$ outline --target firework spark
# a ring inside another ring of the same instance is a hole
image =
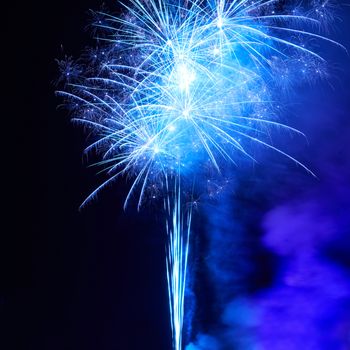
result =
[[[179,2],[174,0],[133,0],[123,5],[125,14],[119,17],[97,12],[95,26],[99,32],[98,48],[91,51],[91,59],[77,67],[71,62],[59,65],[68,69],[69,78],[67,88],[57,93],[64,96],[73,112],[75,121],[93,130],[95,138],[85,152],[96,151],[102,156],[98,163],[110,177],[86,198],[82,206],[91,200],[104,187],[122,175],[128,175],[132,181],[124,206],[137,193],[139,209],[146,198],[146,193],[156,186],[163,195],[168,220],[167,227],[169,242],[167,253],[168,286],[174,349],[181,349],[187,262],[189,247],[191,212],[184,213],[180,186],[182,178],[201,174],[204,166],[213,168],[219,173],[227,163],[234,163],[241,155],[254,160],[249,148],[254,144],[269,148],[287,157],[309,171],[303,164],[270,142],[270,129],[275,128],[302,135],[300,131],[279,122],[274,93],[275,89],[289,85],[292,71],[294,76],[313,67],[321,73],[325,60],[312,49],[312,42],[316,40],[339,44],[319,33],[320,16],[312,16],[313,10],[287,6],[285,1],[273,0],[196,0]],[[322,6],[322,17],[326,17],[325,6]]]
[[[182,207],[180,184],[175,184],[176,192],[172,199],[173,204],[168,196],[165,202],[164,208],[168,214],[169,219],[166,223],[166,228],[168,236],[167,259],[167,274],[168,284],[169,306],[171,318],[171,325],[173,336],[173,345],[174,349],[181,349],[182,345],[182,333],[184,314],[184,307],[187,267],[191,227],[192,210],[188,210],[184,215]]]

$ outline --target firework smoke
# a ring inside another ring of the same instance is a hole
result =
[[[168,217],[167,230],[169,239],[167,264],[173,347],[177,350],[182,348],[182,330],[184,314],[184,294],[190,237],[191,210],[186,209],[185,202],[193,202],[194,187],[199,192],[203,191],[198,184],[208,179],[208,174],[223,174],[228,165],[239,163],[243,157],[255,161],[254,145],[266,147],[290,159],[311,173],[305,165],[272,143],[270,135],[272,129],[303,136],[301,132],[280,122],[282,104],[275,102],[281,97],[276,94],[277,90],[290,88],[296,76],[310,78],[325,75],[325,59],[311,47],[313,42],[327,42],[342,46],[321,34],[321,20],[325,15],[324,6],[314,11],[315,6],[304,7],[289,5],[280,0],[183,1],[132,0],[128,5],[122,3],[124,15],[116,16],[97,12],[94,24],[98,38],[96,49],[90,51],[77,64],[70,60],[59,63],[67,82],[66,89],[57,93],[64,97],[72,113],[74,121],[90,129],[94,137],[86,152],[96,152],[101,159],[96,163],[109,178],[87,197],[82,206],[94,198],[99,191],[123,175],[132,180],[124,206],[135,198],[139,209],[148,200],[162,200]]]

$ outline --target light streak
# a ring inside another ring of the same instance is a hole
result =
[[[182,334],[184,314],[185,291],[188,257],[190,240],[192,213],[191,207],[185,212],[183,211],[181,197],[181,189],[179,183],[175,185],[175,195],[171,198],[168,196],[165,201],[165,209],[168,215],[168,219],[166,223],[166,229],[168,237],[167,258],[166,264],[167,266],[168,291],[169,299],[169,307],[171,318],[171,326],[173,338],[173,348],[177,350],[182,348]]]
[[[138,209],[145,200],[145,193],[156,186],[161,189],[166,202],[165,209],[168,215],[167,230],[169,239],[167,265],[170,307],[174,349],[181,349],[187,262],[188,257],[191,214],[182,212],[181,177],[199,176],[204,165],[212,167],[219,173],[226,164],[235,162],[237,156],[243,155],[255,161],[249,149],[254,144],[271,149],[288,158],[310,172],[308,168],[290,155],[271,143],[270,128],[277,128],[301,135],[300,131],[278,122],[274,90],[289,83],[291,67],[301,60],[307,62],[307,67],[317,67],[317,76],[326,59],[312,49],[310,39],[341,45],[315,31],[316,25],[320,25],[320,16],[311,16],[309,11],[302,12],[301,7],[288,8],[279,0],[196,0],[179,2],[174,0],[132,0],[123,5],[126,14],[118,17],[100,13],[96,26],[103,32],[99,39],[100,48],[93,52],[90,62],[77,69],[72,62],[60,65],[68,79],[67,90],[57,92],[66,98],[75,115],[73,120],[91,129],[95,135],[94,142],[87,147],[86,152],[97,151],[102,158],[98,163],[110,177],[86,198],[82,206],[89,202],[102,189],[122,175],[133,178],[124,206],[128,204],[132,196],[138,192]],[[305,64],[300,64],[300,75],[305,74]],[[176,185],[169,189],[169,178]]]

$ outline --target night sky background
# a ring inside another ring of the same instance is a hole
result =
[[[5,14],[6,28],[2,33],[3,45],[2,85],[5,96],[2,105],[2,172],[5,176],[1,190],[4,219],[1,231],[0,348],[4,350],[59,350],[66,349],[103,350],[170,349],[171,339],[166,283],[164,219],[156,204],[150,203],[139,214],[132,206],[124,213],[122,205],[129,186],[124,178],[100,194],[99,199],[79,212],[79,204],[103,180],[81,155],[87,140],[82,129],[72,124],[66,111],[56,107],[63,102],[54,93],[59,75],[56,60],[69,56],[78,57],[84,47],[94,45],[88,28],[90,9],[100,9],[99,1],[77,2],[62,0],[57,2],[41,1],[8,4]],[[274,140],[318,175],[314,178],[286,159],[271,152],[256,150],[259,163],[230,171],[223,190],[214,198],[209,198],[210,188],[203,189],[194,217],[190,275],[186,303],[187,310],[185,335],[187,350],[265,349],[272,350],[350,350],[350,59],[347,53],[331,45],[319,48],[329,61],[329,76],[325,79],[297,85],[283,111],[288,124],[301,130],[308,136],[308,141],[276,134]],[[350,49],[350,5],[345,1],[329,28],[330,36]],[[107,1],[106,7],[118,13],[115,1]]]

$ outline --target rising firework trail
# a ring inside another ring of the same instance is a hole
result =
[[[187,212],[183,212],[182,208],[180,184],[175,184],[175,194],[171,200],[168,196],[164,204],[164,208],[168,216],[168,220],[166,223],[166,229],[168,237],[167,256],[167,273],[168,285],[169,307],[171,318],[171,324],[173,339],[173,345],[174,349],[181,349],[182,341],[182,333],[184,314],[184,305],[187,267],[190,237],[190,233],[192,214],[191,207]]]
[[[123,207],[136,197],[138,209],[149,198],[161,197],[164,202],[168,240],[167,253],[167,271],[173,344],[175,350],[182,349],[182,333],[184,314],[184,301],[192,216],[191,210],[185,210],[183,186],[186,182],[193,183],[193,178],[204,178],[208,168],[218,174],[223,172],[228,164],[235,164],[242,156],[255,161],[251,149],[256,145],[268,148],[286,157],[310,172],[304,165],[271,142],[270,131],[274,128],[302,136],[300,131],[279,122],[279,105],[276,101],[276,90],[287,87],[295,80],[324,74],[325,59],[311,48],[315,40],[339,44],[321,35],[319,12],[315,8],[324,10],[326,3],[316,3],[306,9],[282,0],[132,0],[122,5],[124,13],[119,16],[96,12],[94,22],[98,48],[90,50],[77,64],[69,59],[59,64],[67,80],[66,88],[58,92],[65,100],[74,115],[72,120],[93,130],[94,139],[85,152],[97,152],[100,156],[98,164],[109,178],[87,197],[82,206],[92,200],[98,192],[121,176],[128,176],[132,181]]]

